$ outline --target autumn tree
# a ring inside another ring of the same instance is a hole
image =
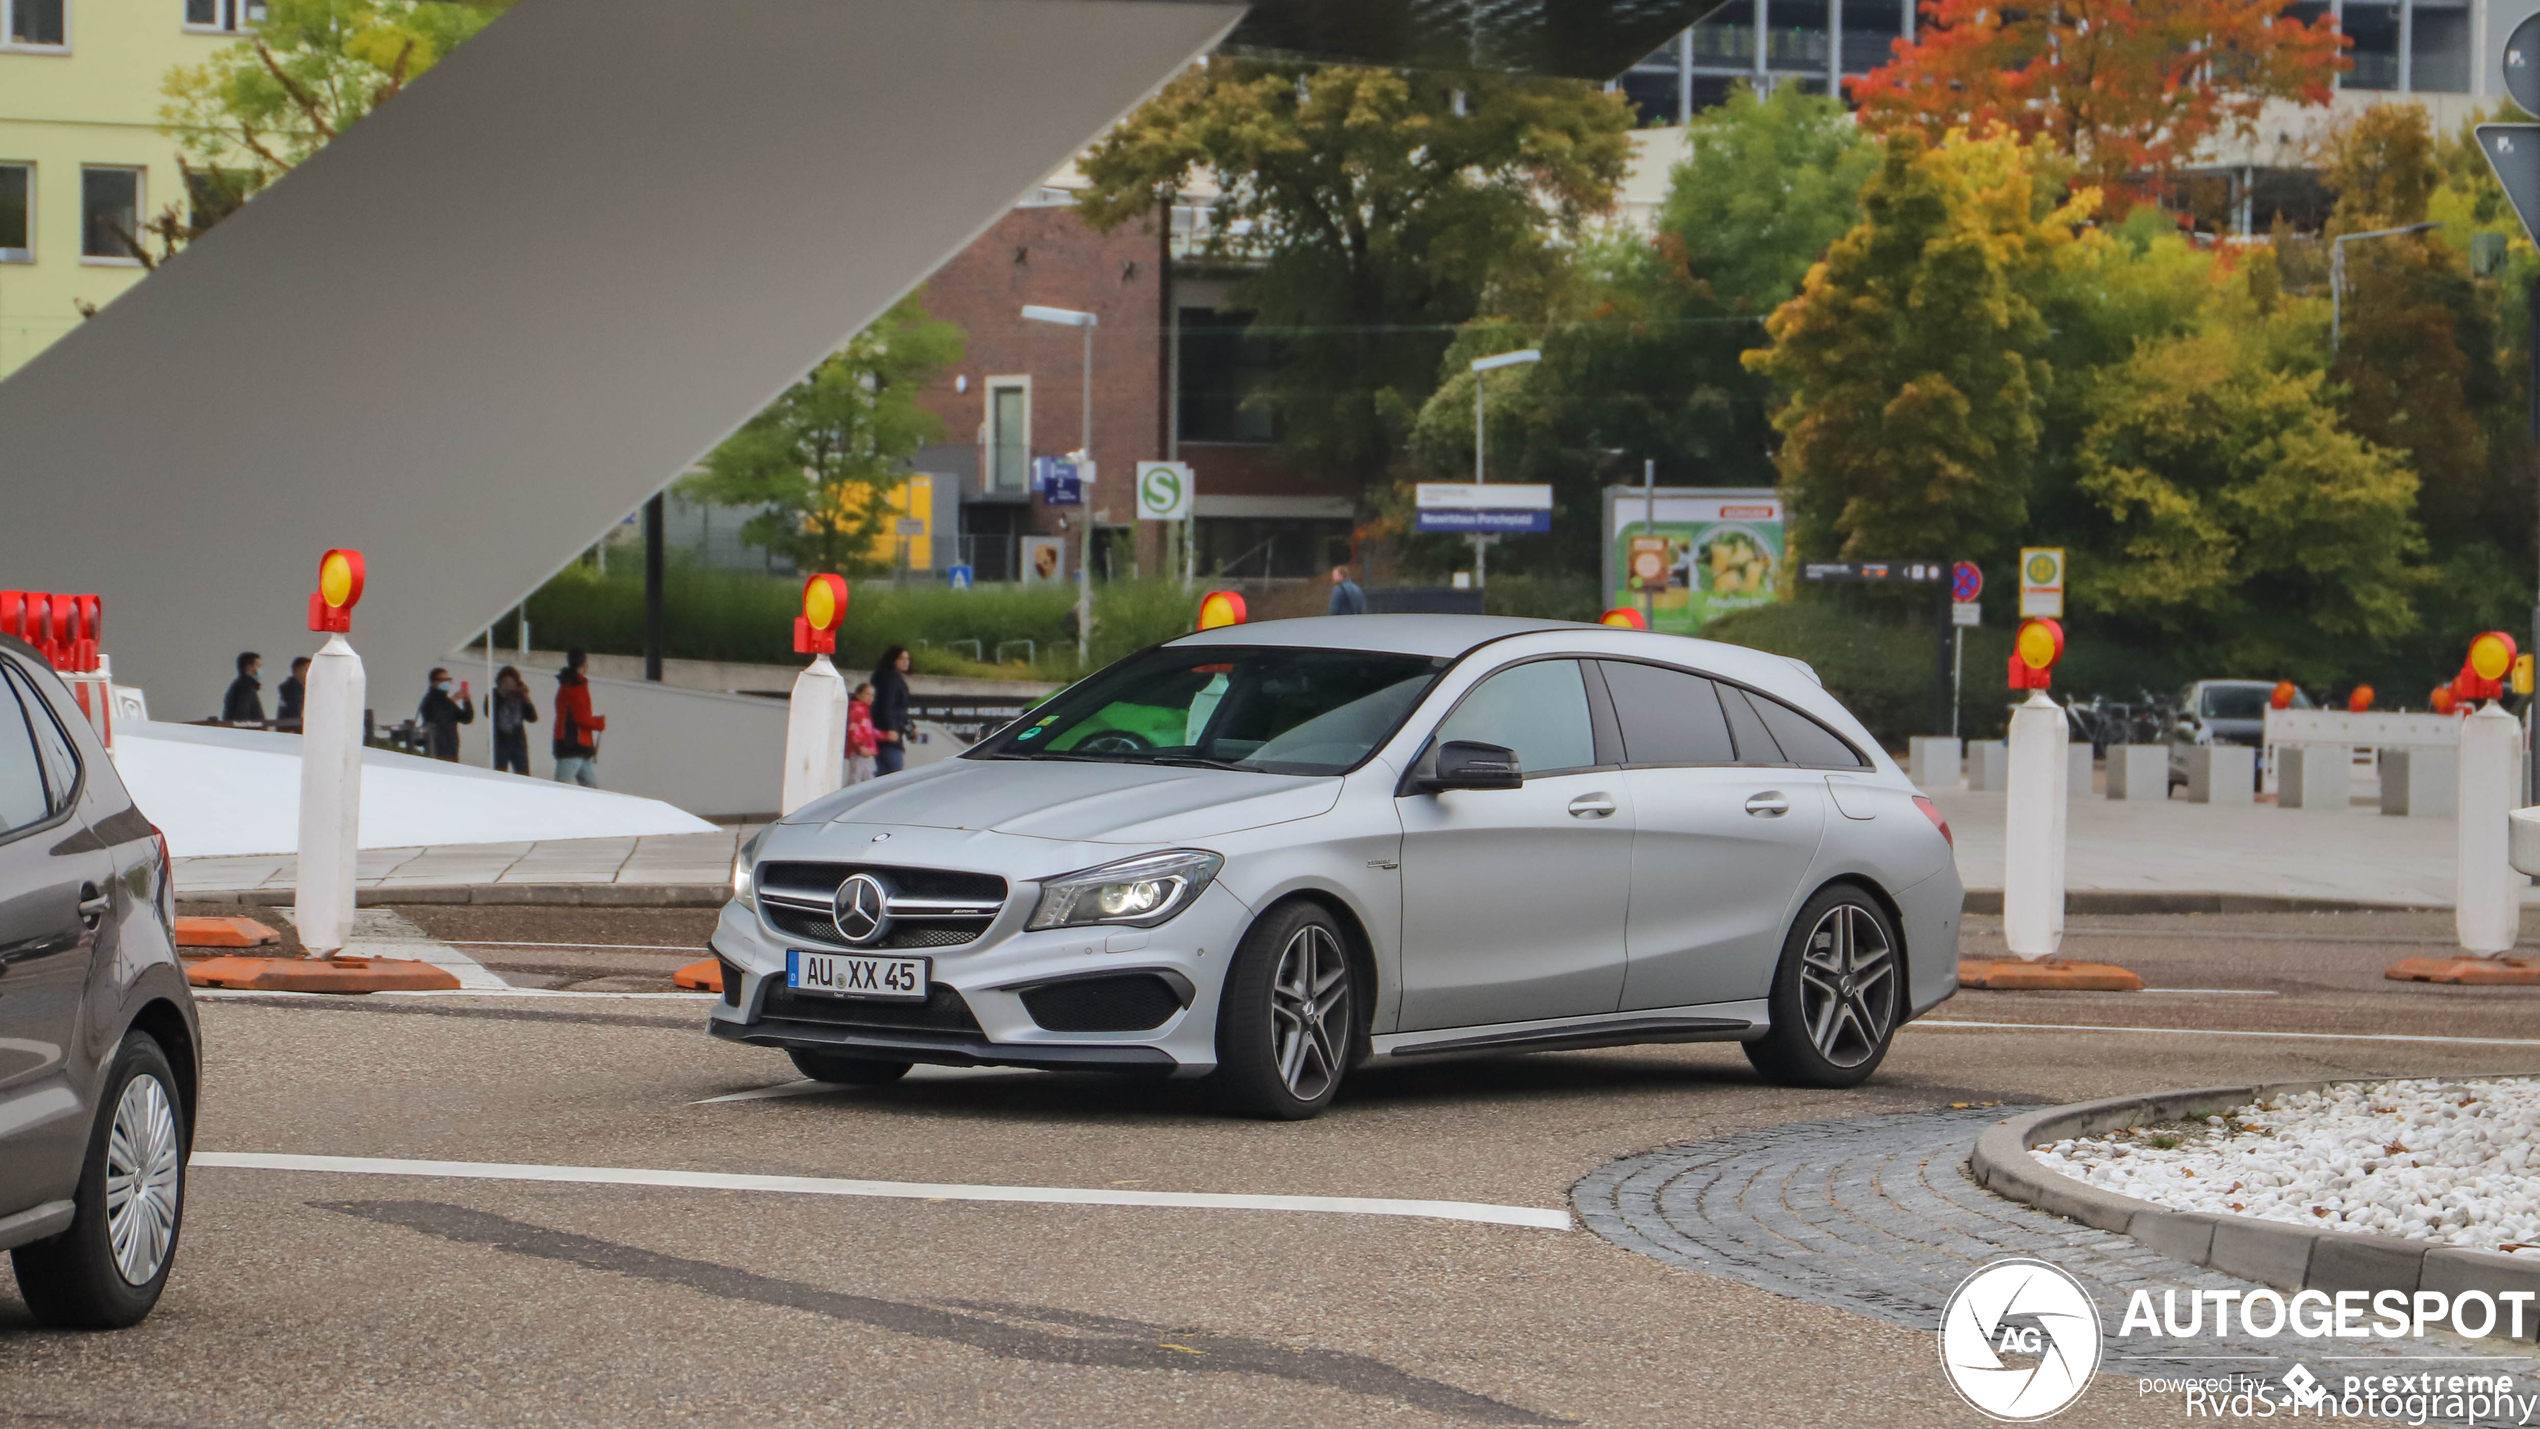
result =
[[[963,355],[965,336],[957,326],[931,318],[913,295],[860,333],[721,444],[677,490],[692,501],[757,508],[740,533],[743,541],[790,557],[804,571],[846,572],[870,565],[870,551],[889,516],[884,494],[908,478],[908,462],[920,446],[942,436],[942,423],[915,400],[929,382]]]
[[[1220,58],[1186,72],[1084,154],[1078,211],[1098,228],[1151,219],[1179,193],[1207,184],[1217,191],[1202,251],[1245,266],[1232,298],[1281,357],[1267,393],[1297,464],[1373,483],[1392,456],[1399,430],[1435,386],[1440,358],[1458,326],[1487,310],[1538,309],[1561,268],[1562,249],[1592,216],[1608,211],[1630,156],[1631,111],[1624,100],[1583,81],[1288,64]]]
[[[1935,141],[1953,128],[1979,132],[2000,123],[2025,136],[2043,136],[2079,164],[2078,181],[2103,188],[2113,217],[2139,199],[2157,198],[2169,173],[2212,138],[2253,139],[2266,102],[2329,103],[2344,41],[2326,14],[2307,25],[2287,14],[2295,0],[2058,0],[2041,6],[2005,8],[1995,0],[1925,0],[1917,33],[1887,64],[1852,83],[1865,125],[1882,132],[1914,127]]]
[[[2097,199],[2091,190],[2060,204],[2062,170],[2050,146],[1999,130],[1981,139],[1953,133],[1936,146],[1910,127],[1888,137],[1880,167],[1861,193],[1862,219],[1808,274],[1802,292],[1776,312],[1766,326],[1773,343],[1745,359],[1790,396],[1775,422],[1785,440],[1778,457],[1797,551],[1807,557],[1980,557],[2013,545],[2026,517],[2029,473],[2052,372],[2043,356],[2050,336],[2037,296]]]

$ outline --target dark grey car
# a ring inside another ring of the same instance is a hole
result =
[[[172,870],[163,838],[134,805],[101,742],[44,658],[20,641],[0,636],[0,1248],[10,1248],[20,1292],[38,1321],[52,1326],[110,1328],[140,1321],[158,1300],[176,1251],[200,1066],[197,1015],[174,947]]]

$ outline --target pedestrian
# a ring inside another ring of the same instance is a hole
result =
[[[605,719],[592,713],[586,675],[587,653],[578,648],[568,650],[565,665],[558,674],[559,687],[555,702],[557,716],[551,745],[555,758],[554,779],[597,789],[596,762],[596,734],[606,729]]]
[[[874,779],[878,740],[871,712],[875,694],[872,683],[860,683],[850,695],[846,744],[848,764],[846,782],[852,785]]]
[[[524,679],[513,665],[504,665],[497,673],[488,704],[492,729],[495,770],[506,770],[525,776],[530,774],[527,725],[538,722],[539,714]]]
[[[464,681],[454,682],[446,668],[435,667],[429,674],[427,690],[418,708],[418,721],[424,729],[427,756],[446,762],[456,762],[459,757],[459,725],[473,723],[475,715],[472,699]]]
[[[301,731],[304,723],[305,677],[311,662],[311,657],[301,656],[292,661],[289,675],[278,687],[278,708],[274,723],[277,728],[294,732]]]
[[[909,710],[909,687],[906,677],[911,661],[907,647],[895,645],[887,648],[876,667],[871,683],[874,693],[871,711],[877,745],[874,770],[877,776],[901,771],[905,766],[907,738],[914,733]]]
[[[221,721],[233,724],[264,724],[265,718],[258,677],[261,657],[257,652],[241,652],[236,658],[236,677],[228,688],[223,701]]]
[[[1333,567],[1328,576],[1332,587],[1326,614],[1336,616],[1365,614],[1367,610],[1366,596],[1361,586],[1353,580],[1348,565]]]

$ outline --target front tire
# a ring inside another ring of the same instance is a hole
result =
[[[182,1218],[187,1137],[184,1107],[173,1071],[158,1042],[143,1032],[128,1033],[103,1079],[96,1122],[76,1186],[74,1222],[60,1235],[13,1249],[12,1260],[22,1296],[38,1323],[57,1328],[114,1329],[136,1324],[156,1306],[174,1260]]]
[[[882,1086],[900,1080],[912,1069],[910,1062],[860,1059],[798,1048],[788,1048],[787,1054],[794,1065],[806,1078],[830,1084],[850,1086]]]
[[[1265,1119],[1300,1120],[1315,1117],[1334,1099],[1359,1044],[1358,988],[1344,932],[1328,911],[1301,901],[1275,911],[1249,928],[1234,956],[1221,997],[1217,1035],[1218,1067],[1212,1078],[1223,1100],[1236,1111]]]
[[[1750,1063],[1768,1080],[1786,1086],[1837,1088],[1855,1086],[1873,1074],[1888,1051],[1904,1005],[1904,970],[1900,941],[1885,911],[1860,888],[1839,884],[1819,892],[1804,905],[1787,936],[1769,998],[1770,1030],[1764,1038],[1742,1044]]]

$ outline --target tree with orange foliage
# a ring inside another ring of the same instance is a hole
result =
[[[2293,0],[2070,0],[2006,11],[1997,0],[1923,0],[1918,35],[1887,64],[1850,83],[1864,124],[1880,133],[1917,127],[1935,142],[1953,128],[1982,133],[1998,122],[2025,136],[2043,135],[2077,162],[2076,184],[2101,187],[2110,219],[2121,218],[2132,202],[2155,198],[2167,174],[2213,136],[2252,138],[2262,106],[2272,98],[2326,105],[2346,42],[2325,15],[2309,26],[2285,15]]]

